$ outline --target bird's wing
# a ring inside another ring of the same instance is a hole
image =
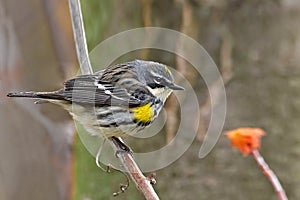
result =
[[[155,101],[155,98],[149,90],[142,84],[135,79],[129,78],[125,81],[121,81],[112,83],[101,79],[102,76],[98,74],[92,75],[82,75],[75,78],[69,80],[65,82],[65,86],[63,91],[63,95],[65,100],[80,104],[85,104],[99,106],[109,106],[113,105],[133,107],[144,105],[151,102]],[[127,84],[131,82],[131,84]]]

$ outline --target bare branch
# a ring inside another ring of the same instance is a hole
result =
[[[88,55],[87,46],[85,35],[80,4],[79,0],[69,0],[69,4],[71,16],[73,27],[74,36],[76,48],[82,74],[92,74],[93,72]],[[122,164],[132,180],[135,184],[137,188],[141,191],[147,200],[158,200],[159,198],[151,185],[156,181],[150,180],[144,176],[136,163],[130,153],[125,152],[123,153],[117,154]],[[117,152],[121,150],[118,145],[109,140],[112,147]]]
[[[83,23],[81,8],[79,0],[69,0],[70,15],[71,15],[72,24],[76,49],[77,55],[81,70],[82,74],[92,74],[93,72],[88,55],[88,53],[86,39]]]
[[[136,186],[143,194],[146,200],[158,200],[159,198],[152,186],[153,183],[155,183],[155,180],[151,179],[151,180],[143,175],[143,174],[134,160],[130,153],[124,152],[118,154],[118,156],[125,169]],[[116,152],[120,150],[120,148],[114,143],[110,140],[109,140],[115,151]],[[123,139],[119,138],[120,142],[121,141]]]
[[[251,152],[251,153],[254,158],[264,174],[268,179],[271,183],[277,194],[279,200],[288,200],[285,191],[282,186],[275,173],[271,170],[266,162],[257,149],[256,149]]]

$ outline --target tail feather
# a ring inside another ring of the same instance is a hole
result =
[[[26,98],[43,99],[47,99],[60,100],[64,100],[64,98],[60,91],[57,91],[53,92],[11,92],[7,94],[7,97],[22,97]]]

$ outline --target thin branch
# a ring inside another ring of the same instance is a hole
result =
[[[254,158],[261,169],[265,175],[271,183],[277,194],[279,200],[286,200],[288,199],[285,192],[278,179],[274,172],[270,169],[268,165],[265,161],[264,159],[260,154],[258,150],[253,150],[251,153]]]
[[[92,74],[93,72],[88,55],[88,51],[87,46],[85,33],[83,23],[82,13],[81,10],[80,1],[78,0],[69,0],[69,4],[70,12],[72,23],[73,30],[75,43],[77,55],[81,70],[82,74]]]
[[[124,152],[117,154],[119,158],[125,169],[136,186],[143,194],[146,200],[159,200],[159,198],[152,186],[155,182],[155,181],[152,176],[152,178],[145,177],[134,160],[130,153]],[[120,150],[120,147],[114,143],[113,142],[112,140],[109,140],[115,151],[116,152]],[[118,139],[123,142],[121,138]]]
[[[80,66],[82,74],[92,74],[93,72],[88,55],[87,46],[85,35],[80,4],[79,0],[69,0],[69,3],[74,35],[75,43]],[[158,200],[159,198],[152,186],[156,181],[152,178],[150,179],[144,176],[132,157],[130,153],[124,152],[118,154],[119,159],[132,180],[135,184],[137,188],[141,191],[147,200]],[[109,140],[111,145],[115,151],[115,152],[122,151],[118,145]]]

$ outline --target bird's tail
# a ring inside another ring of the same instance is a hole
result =
[[[7,97],[18,97],[29,98],[38,99],[55,100],[64,100],[64,98],[61,91],[55,91],[53,92],[11,92],[7,94]]]

